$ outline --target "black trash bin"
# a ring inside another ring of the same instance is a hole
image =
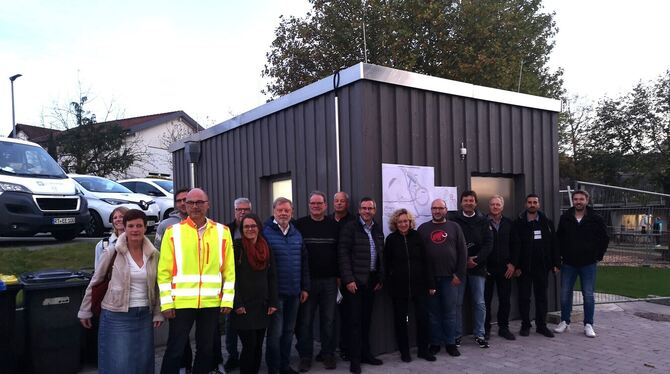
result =
[[[81,327],[77,315],[85,289],[88,284],[89,280],[86,274],[68,270],[48,270],[36,272],[25,273],[20,276],[24,291],[24,302],[26,331],[25,368],[27,372],[37,373],[72,374],[80,371]]]
[[[14,342],[16,341],[14,334],[16,320],[15,316],[16,304],[16,296],[21,288],[21,284],[3,284],[0,288],[0,372],[7,373],[18,373],[18,362],[17,357],[19,352]]]

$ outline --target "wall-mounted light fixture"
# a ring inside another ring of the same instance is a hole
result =
[[[464,161],[466,159],[467,155],[467,149],[465,146],[464,142],[461,142],[461,146],[459,151],[460,155],[461,162],[462,161]]]

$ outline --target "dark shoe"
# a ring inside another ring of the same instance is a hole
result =
[[[332,355],[323,355],[322,360],[323,358],[324,367],[329,370],[332,370],[336,368],[336,361],[334,356]]]
[[[431,362],[436,360],[436,357],[432,354],[430,352],[426,351],[427,352],[419,352],[417,355],[417,357],[425,359],[426,361],[430,361]]]
[[[362,363],[369,364],[369,365],[378,366],[383,364],[383,361],[379,359],[372,356],[368,356],[361,360]]]
[[[411,357],[409,352],[402,352],[401,355],[401,360],[404,362],[411,362]]]
[[[430,345],[429,348],[429,352],[433,355],[438,354],[441,348],[439,345]]]
[[[475,342],[479,345],[480,348],[489,348],[489,344],[487,340],[483,337],[479,336],[481,337],[474,337]]]
[[[360,374],[361,372],[361,368],[359,363],[357,363],[351,362],[349,371],[352,373],[356,374]]]
[[[302,357],[304,358],[300,358],[299,366],[298,367],[299,372],[307,372],[311,369],[312,361],[311,359],[307,357]]]
[[[286,368],[280,370],[280,374],[298,374],[298,372],[293,369],[290,366]]]
[[[515,340],[516,338],[514,334],[512,333],[507,329],[500,329],[498,333],[499,336],[505,338],[503,339],[511,340]]]
[[[225,362],[224,367],[225,371],[228,372],[233,370],[239,367],[239,358],[229,357],[227,361]]]
[[[455,343],[456,347],[460,347],[461,345],[461,337],[459,337],[455,339]]]
[[[537,327],[536,332],[549,338],[553,338],[554,337],[554,333],[549,330],[546,326],[540,326],[542,327]]]
[[[530,327],[528,326],[522,326],[520,330],[519,335],[522,336],[526,337],[529,336],[530,331]]]
[[[322,352],[319,352],[315,357],[315,361],[318,362],[323,362],[324,358]]]
[[[450,356],[457,357],[461,355],[456,345],[455,344],[453,345],[449,344],[447,345],[446,346],[446,351]]]

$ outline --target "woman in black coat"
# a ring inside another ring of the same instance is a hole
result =
[[[427,263],[424,244],[419,234],[415,229],[416,223],[413,215],[405,209],[397,209],[389,220],[389,226],[392,232],[386,239],[384,247],[387,275],[387,279],[390,286],[393,303],[395,332],[398,347],[403,361],[407,362],[411,361],[408,338],[408,309],[410,300],[414,305],[416,326],[418,357],[431,361],[435,360],[434,355],[429,352],[429,322],[427,308],[427,299],[430,292],[435,292],[434,278],[430,273],[430,268]]]
[[[266,329],[269,325],[270,317],[277,309],[278,299],[275,260],[266,240],[261,235],[262,225],[260,218],[254,214],[248,214],[243,217],[239,228],[243,238],[234,241],[235,264],[236,277],[235,286],[235,294],[232,317],[232,325],[237,331],[242,343],[242,349],[240,357],[240,373],[245,374],[258,373],[262,356],[262,347]]]

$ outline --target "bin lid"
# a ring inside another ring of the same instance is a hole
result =
[[[86,274],[78,271],[63,269],[51,269],[49,270],[41,270],[33,272],[28,272],[21,274],[20,278],[23,285],[51,283],[59,283],[77,279],[82,280],[82,279],[89,280]]]

